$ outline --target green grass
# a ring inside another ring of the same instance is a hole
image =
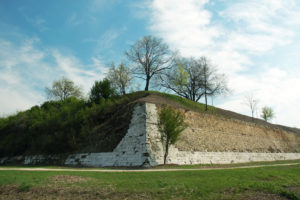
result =
[[[152,94],[158,95],[176,103],[186,108],[199,112],[204,112],[205,110],[205,104],[197,102],[181,97],[177,95],[171,94],[155,91],[137,91],[139,92],[134,92],[120,97],[120,99],[115,102],[128,102],[133,101],[140,98],[147,96],[147,95]],[[216,108],[212,106],[208,105],[208,112],[211,113],[216,113]]]
[[[66,193],[71,188],[76,188],[76,191],[83,191],[79,194],[83,195],[88,191],[92,194],[100,191],[100,198],[117,199],[122,199],[126,197],[130,199],[225,199],[237,199],[246,194],[254,195],[258,192],[277,195],[291,199],[299,199],[299,195],[290,189],[296,187],[300,188],[300,165],[294,166],[284,166],[243,169],[212,170],[204,171],[183,171],[161,172],[128,172],[124,173],[116,172],[107,173],[97,172],[50,172],[0,171],[0,196],[5,190],[5,185],[18,185],[18,192],[25,193],[29,191],[35,191],[34,188],[42,188],[46,186],[48,188],[55,187],[51,182],[51,176],[64,175],[79,176],[89,178],[86,182],[60,184]]]
[[[156,94],[166,98],[181,105],[182,106],[195,111],[200,112],[204,112],[205,110],[205,104],[197,102],[192,101],[190,100],[176,95],[165,93],[160,92],[156,91],[149,91],[148,93],[152,94]],[[211,113],[216,113],[216,108],[208,105],[208,112]]]

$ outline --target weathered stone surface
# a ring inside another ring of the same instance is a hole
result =
[[[70,155],[66,160],[65,165],[78,165],[98,167],[107,166],[142,166],[146,160],[148,154],[146,147],[146,134],[145,130],[146,122],[145,124],[146,119],[145,104],[140,105],[136,105],[134,109],[130,125],[126,135],[124,137],[120,142],[113,152],[101,153],[79,154],[74,155]]]
[[[218,164],[239,163],[257,161],[266,161],[285,160],[289,160],[300,159],[300,153],[269,153],[261,152],[263,153],[245,152],[210,152],[188,151],[180,151],[175,145],[171,145],[168,156],[167,163],[172,164]],[[163,157],[164,153],[163,146],[160,139],[161,137],[157,127],[158,119],[157,109],[155,104],[146,103],[146,114],[147,112],[146,125],[147,141],[149,141],[149,151],[153,160],[153,165],[158,164],[163,164]]]
[[[163,164],[164,150],[161,140],[161,135],[157,128],[158,118],[157,108],[155,104],[147,103],[143,103],[135,106],[132,116],[131,122],[127,133],[117,146],[112,152],[98,153],[91,153],[73,154],[64,159],[62,163],[66,165],[73,165],[99,167],[108,166],[139,166],[148,167]],[[168,156],[167,163],[171,164],[216,164],[239,163],[257,161],[264,161],[287,160],[300,159],[300,153],[280,153],[258,152],[216,152],[186,151],[179,150],[175,145],[171,145]],[[0,164],[5,164],[9,161],[14,160],[21,160],[25,164],[32,164],[49,163],[49,160],[54,163],[58,163],[58,160],[62,159],[61,157],[36,155],[36,156],[5,158],[0,158]],[[200,127],[197,131],[202,131]]]
[[[288,153],[292,152],[296,153],[300,153],[300,135],[292,132],[288,132],[275,126],[268,126],[260,124],[248,122],[236,119],[228,118],[204,112],[196,112],[188,111],[184,113],[188,127],[181,135],[180,139],[176,144],[177,148],[182,151],[218,152],[216,151],[225,152],[242,152],[265,153]]]

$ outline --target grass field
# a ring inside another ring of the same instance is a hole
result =
[[[108,173],[102,172],[56,172],[34,171],[0,171],[0,199],[300,199],[300,165],[295,165],[291,166],[283,166],[241,169],[231,169],[196,171],[181,171],[159,172],[112,172]]]

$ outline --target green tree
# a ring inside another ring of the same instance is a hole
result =
[[[266,106],[262,108],[262,110],[261,117],[266,121],[272,120],[275,116],[275,114],[272,108],[270,107],[268,107]]]
[[[128,88],[131,83],[132,79],[132,76],[130,70],[122,63],[118,65],[118,67],[115,66],[113,62],[108,73],[107,78],[111,83],[113,87],[117,89],[119,94],[125,95],[126,93],[126,88]]]
[[[90,92],[90,96],[89,98],[91,102],[99,103],[99,102],[102,98],[104,99],[108,99],[114,96],[115,96],[116,93],[114,88],[112,86],[109,80],[107,79],[105,79],[101,81],[95,81],[94,85],[92,87]]]
[[[176,112],[173,108],[169,107],[168,107],[164,105],[159,115],[159,124],[158,122],[159,131],[161,132],[162,136],[161,138],[165,146],[164,163],[165,165],[168,154],[170,144],[174,144],[178,141],[180,133],[186,128],[186,125],[184,121],[184,115],[179,111]]]
[[[56,81],[54,81],[51,88],[46,87],[45,89],[47,97],[50,100],[64,100],[70,97],[82,98],[83,96],[82,89],[78,86],[74,85],[74,82],[71,80],[65,77],[62,77],[62,78]]]

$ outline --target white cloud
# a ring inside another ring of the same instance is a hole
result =
[[[69,78],[74,81],[74,83],[81,86],[86,94],[89,90],[95,80],[103,79],[103,73],[107,69],[102,66],[100,61],[95,58],[92,60],[90,64],[83,64],[74,56],[64,54],[56,49],[39,48],[40,44],[38,38],[28,39],[21,43],[13,42],[6,40],[0,38],[0,115],[13,113],[17,110],[23,110],[40,103],[44,102],[46,99],[44,95],[44,88],[51,85],[52,82],[64,76]]]
[[[38,29],[38,30],[42,32],[47,30],[49,29],[46,25],[47,23],[45,19],[39,16],[30,17],[24,14],[24,16],[27,22]]]
[[[294,92],[296,85],[300,85],[299,75],[300,71],[292,65],[290,69],[282,67],[281,68],[271,61],[268,64],[263,58],[268,55],[276,56],[281,47],[295,44],[300,37],[298,27],[300,23],[299,13],[300,9],[300,5],[299,1],[293,0],[266,0],[262,1],[258,0],[240,1],[222,1],[224,7],[207,0],[200,1],[196,0],[189,0],[185,1],[175,0],[171,3],[167,0],[153,0],[146,5],[150,8],[151,15],[149,27],[155,35],[163,38],[170,46],[179,50],[183,56],[207,56],[219,67],[220,71],[224,72],[228,75],[229,85],[234,91],[233,96],[227,99],[227,101],[218,105],[224,108],[246,114],[248,109],[241,106],[245,94],[250,91],[254,92],[261,101],[261,106],[266,105],[273,106],[277,115],[276,122],[293,126],[299,126],[300,117],[296,113],[300,110],[295,109],[300,101],[300,96],[299,92]]]
[[[247,106],[243,104],[244,96],[247,92],[252,91],[254,95],[259,101],[259,107],[258,112],[264,106],[270,106],[275,109],[276,118],[273,122],[299,127],[299,113],[300,109],[298,105],[300,101],[300,90],[297,89],[297,86],[300,85],[300,81],[298,77],[300,73],[300,70],[292,71],[288,72],[278,68],[268,68],[256,76],[252,75],[239,75],[233,78],[231,87],[234,87],[237,91],[233,97],[228,98],[226,102],[221,103],[220,106],[226,109],[232,110],[246,114],[250,115],[250,111]]]
[[[120,27],[117,29],[110,29],[106,31],[98,37],[96,38],[86,38],[81,42],[87,43],[91,43],[95,44],[95,50],[94,54],[99,55],[99,54],[104,55],[108,53],[113,54],[115,55],[116,53],[113,49],[112,47],[115,45],[116,41],[121,34],[127,29],[126,26],[122,26],[124,27]]]
[[[70,15],[67,19],[67,24],[73,26],[77,26],[83,23],[84,22],[82,18],[80,17],[78,17],[77,13],[72,13],[72,15]]]
[[[97,42],[98,48],[103,48],[108,49],[112,47],[114,40],[118,37],[120,32],[124,32],[123,31],[122,29],[118,30],[109,30],[107,31],[102,35],[101,36],[98,40]]]
[[[122,0],[91,0],[89,8],[90,8],[90,11],[94,12],[98,12],[105,9],[105,10],[112,9],[114,5],[118,4],[122,2]]]
[[[222,29],[217,26],[210,26],[211,18],[211,13],[202,8],[209,1],[205,0],[199,1],[191,0],[183,1],[179,0],[175,0],[170,3],[170,1],[162,0],[155,0],[150,4],[152,11],[151,24],[150,28],[154,31],[160,36],[164,38],[166,42],[175,47],[181,50],[182,55],[191,54],[195,53],[195,49],[200,49],[208,46],[214,42],[212,41],[222,35]]]
[[[95,80],[99,80],[104,78],[104,74],[107,72],[107,68],[101,66],[101,62],[100,60],[96,58],[92,58],[93,63],[92,65],[94,69],[90,70],[84,67],[82,63],[75,57],[71,55],[68,56],[62,55],[59,51],[55,50],[57,51],[53,51],[53,56],[55,59],[57,66],[62,70],[64,75],[74,81],[75,83],[80,85],[83,89],[86,94],[88,93]]]

